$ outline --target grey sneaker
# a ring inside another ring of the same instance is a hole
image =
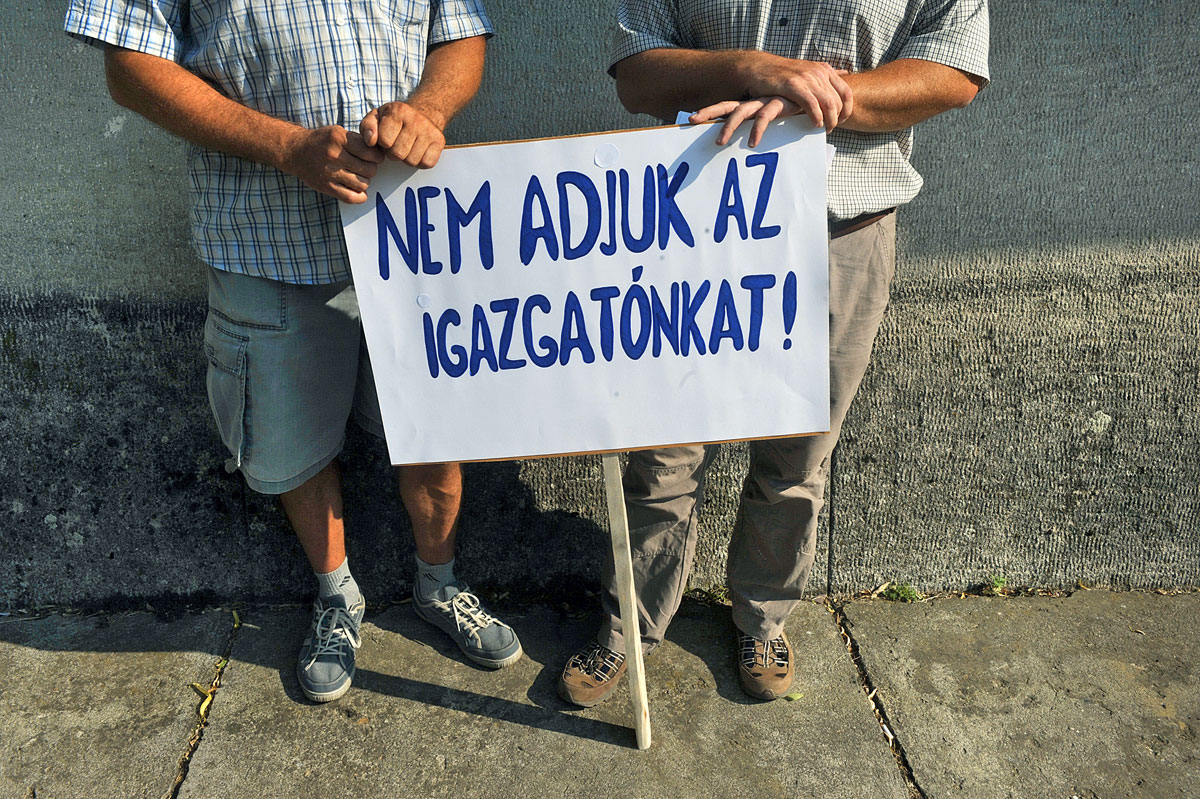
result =
[[[364,613],[366,603],[361,599],[349,607],[345,597],[336,595],[324,600],[319,597],[314,603],[311,629],[301,648],[296,669],[297,676],[301,689],[310,700],[321,703],[338,699],[348,691],[355,673],[355,650],[360,646],[359,629]]]
[[[473,594],[464,583],[445,585],[428,600],[422,600],[414,587],[413,606],[418,616],[447,633],[470,660],[480,665],[498,669],[515,663],[522,656],[522,647],[516,634],[510,626],[492,616],[483,609],[477,596]]]

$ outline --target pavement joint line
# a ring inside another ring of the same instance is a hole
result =
[[[837,517],[836,479],[838,472],[838,455],[839,449],[835,446],[830,455],[830,464],[827,482],[829,497],[827,516],[827,539],[826,578],[825,593],[827,597],[833,596],[834,589],[833,584],[835,569],[835,536]]]
[[[229,632],[223,654],[214,664],[214,673],[208,687],[196,682],[190,685],[201,697],[196,709],[196,723],[184,751],[179,760],[175,776],[171,785],[163,795],[163,799],[177,799],[180,790],[188,775],[191,759],[200,745],[214,701],[215,694],[221,686],[221,682],[230,659],[234,645],[242,625],[241,619],[237,609],[232,609],[233,625]]]
[[[844,602],[836,604],[827,598],[825,603],[841,636],[857,672],[861,686],[872,709],[908,789],[909,799],[928,799],[927,795],[921,787],[909,762],[902,744],[893,730],[878,690],[870,676],[862,659],[857,642],[850,631],[850,624],[844,612]]]

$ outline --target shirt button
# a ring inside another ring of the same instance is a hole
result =
[[[339,16],[335,21],[337,25],[341,26],[345,26],[348,22],[347,18]]]
[[[781,27],[784,27],[788,25],[790,21],[788,17],[780,17],[777,24]]]
[[[356,86],[357,82],[355,78],[351,77],[346,80],[346,86],[349,88],[353,88]]]

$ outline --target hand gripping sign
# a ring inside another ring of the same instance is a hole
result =
[[[716,126],[673,127],[449,148],[433,170],[418,170],[389,161],[378,170],[365,205],[342,205],[343,222],[391,460],[396,464],[502,459],[796,435],[828,430],[828,292],[825,140],[802,117],[773,122],[756,149],[746,146],[746,126],[729,146],[716,146]]]

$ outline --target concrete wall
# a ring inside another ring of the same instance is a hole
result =
[[[847,592],[902,578],[927,591],[967,587],[999,572],[1019,584],[1197,585],[1200,581],[1200,423],[1194,399],[1200,386],[1200,231],[1194,78],[1200,33],[1188,4],[1021,1],[993,8],[993,83],[971,107],[920,127],[915,162],[928,179],[925,191],[901,216],[900,260],[892,307],[835,461],[830,506],[812,586]],[[222,452],[203,396],[201,272],[188,246],[182,145],[107,99],[99,54],[61,35],[61,0],[13,0],[0,7],[0,70],[10,88],[0,96],[0,157],[7,188],[0,197],[0,438],[0,527],[7,545],[0,557],[0,607],[299,599],[311,589],[302,557],[276,508],[221,470]],[[592,586],[606,539],[598,459],[585,457],[471,466],[459,557],[474,582],[521,595]],[[554,135],[646,124],[620,110],[606,75],[608,7],[533,0],[491,0],[498,27],[483,93],[451,130],[457,142]],[[407,589],[411,545],[380,446],[355,432],[346,466],[351,558],[372,599],[400,598]],[[727,447],[711,480],[694,584],[718,585],[745,458],[742,448]]]

